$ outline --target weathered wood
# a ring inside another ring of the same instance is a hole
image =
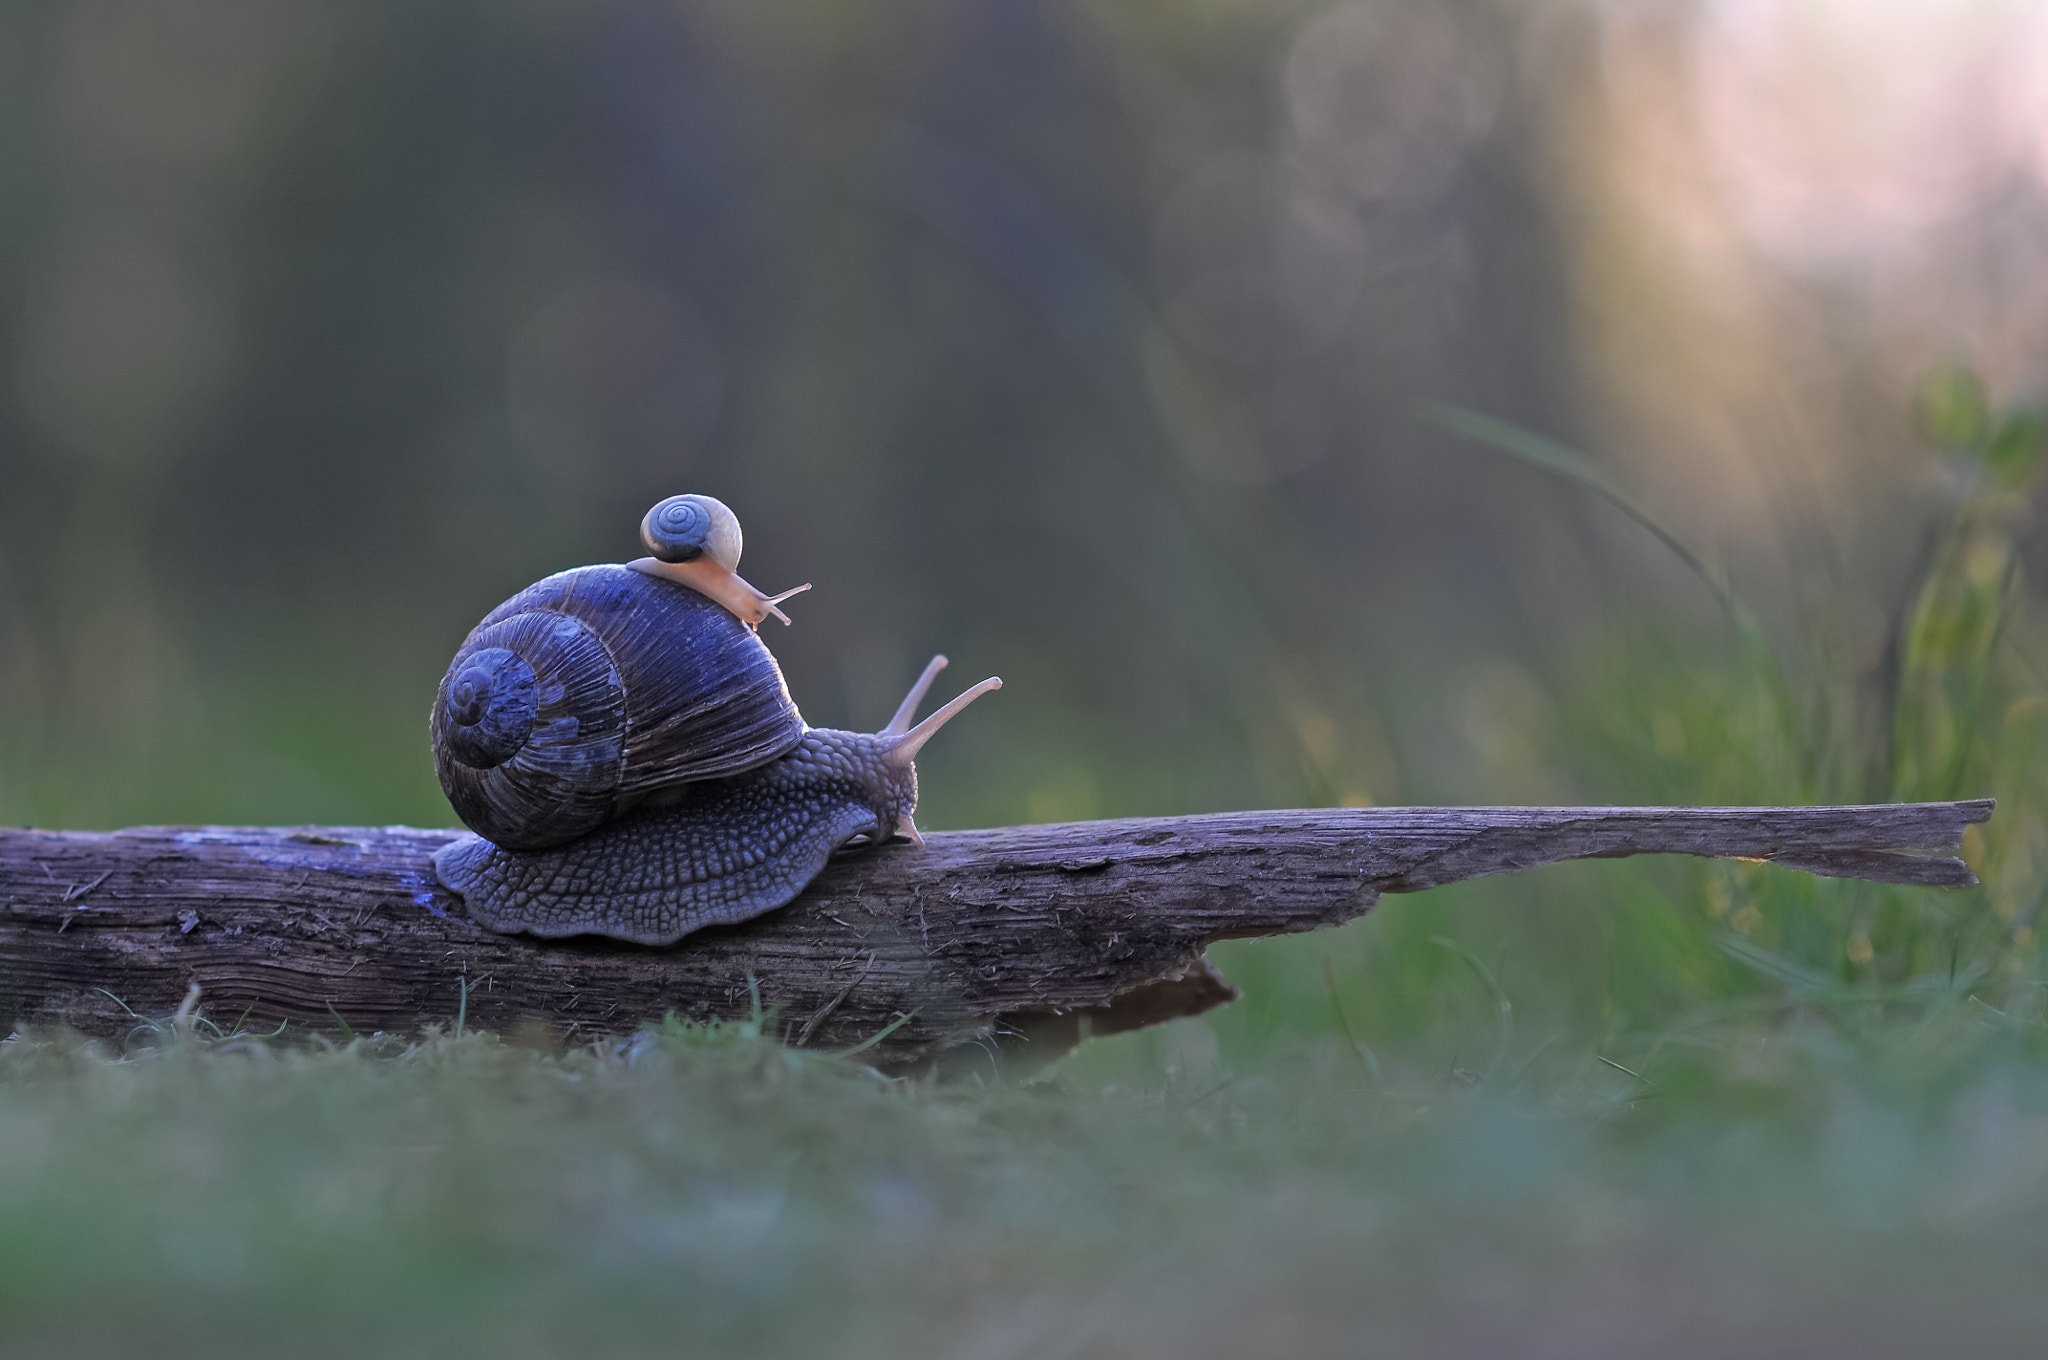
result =
[[[1235,995],[1203,957],[1211,941],[1310,930],[1351,920],[1379,897],[1566,859],[1668,853],[1764,859],[1818,873],[1944,887],[1976,881],[1952,851],[1994,805],[1980,802],[1804,808],[1395,808],[1271,811],[931,833],[923,850],[903,843],[841,855],[793,905],[742,926],[707,930],[660,951],[594,939],[544,943],[482,931],[435,881],[428,858],[456,832],[402,828],[142,828],[110,833],[0,831],[0,1028],[58,1024],[108,1036],[172,1012],[195,982],[215,1023],[410,1032],[435,1022],[504,1029],[537,1019],[578,1036],[626,1031],[670,1012],[701,1020],[771,1007],[791,1041],[835,1049],[866,1043],[883,1063],[915,1066],[963,1043],[1028,1039],[1043,1052],[1079,1037],[1199,1012]]]

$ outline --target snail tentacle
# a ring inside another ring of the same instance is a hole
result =
[[[715,601],[751,628],[771,616],[787,625],[792,621],[778,606],[779,602],[810,589],[809,583],[770,596],[762,592],[732,571],[721,566],[707,554],[689,562],[667,562],[651,557],[635,559],[625,564],[632,570],[677,582]]]
[[[878,734],[885,737],[888,757],[892,762],[906,767],[910,765],[921,748],[937,731],[981,695],[1001,689],[1004,684],[999,677],[989,677],[964,691],[907,732]]]
[[[941,653],[933,657],[905,697],[888,723],[880,731],[879,735],[899,735],[908,731],[914,721],[917,709],[922,702],[939,672],[949,664],[948,658]]]

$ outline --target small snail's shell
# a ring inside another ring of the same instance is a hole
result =
[[[753,631],[724,608],[685,586],[621,566],[591,566],[549,576],[497,607],[470,633],[441,683],[431,722],[438,777],[464,824],[504,848],[526,850],[556,846],[583,835],[654,788],[729,775],[770,761],[797,746],[807,731],[772,656]]]
[[[728,571],[736,571],[743,552],[743,534],[736,516],[720,500],[699,493],[671,496],[653,506],[641,523],[642,542],[657,560],[673,563],[693,561],[706,554]]]

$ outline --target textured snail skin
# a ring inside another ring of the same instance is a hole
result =
[[[540,851],[505,850],[477,836],[462,837],[435,854],[440,883],[464,898],[471,917],[490,930],[551,938],[593,933],[643,945],[667,945],[704,926],[742,922],[789,903],[821,871],[832,852],[857,835],[885,841],[916,808],[916,777],[909,760],[889,760],[887,738],[830,729],[811,729],[788,755],[742,774],[667,790],[571,844]]]

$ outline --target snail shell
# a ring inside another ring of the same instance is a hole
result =
[[[528,850],[560,845],[588,833],[656,788],[729,775],[766,763],[796,747],[806,730],[773,657],[751,628],[697,590],[629,566],[593,566],[557,573],[519,593],[486,616],[467,637],[440,684],[430,724],[441,786],[465,825],[503,848]]]

